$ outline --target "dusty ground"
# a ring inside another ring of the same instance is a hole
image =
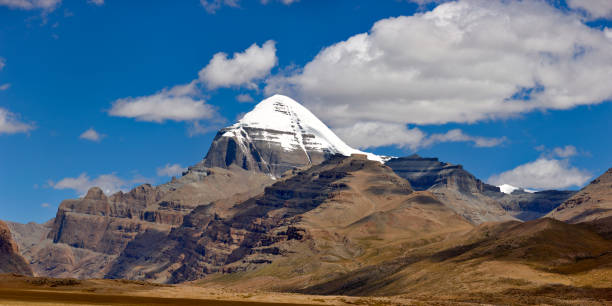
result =
[[[404,298],[368,298],[333,296],[317,296],[285,293],[251,292],[187,285],[160,285],[151,283],[119,280],[86,280],[39,278],[10,275],[0,275],[0,305],[171,305],[219,305],[223,306],[244,305],[293,305],[297,304],[308,305],[405,305],[414,302]]]
[[[470,293],[451,291],[427,295],[406,295],[387,297],[369,297],[323,296],[257,291],[250,292],[226,289],[201,287],[189,284],[173,286],[122,280],[86,280],[37,278],[8,275],[0,275],[0,305],[220,305],[224,306],[243,305],[418,305],[570,305],[612,305],[612,291],[606,288],[583,287],[579,288],[564,285],[544,286],[528,289],[515,289],[495,294],[476,292]]]

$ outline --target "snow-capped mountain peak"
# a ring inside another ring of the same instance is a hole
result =
[[[373,154],[360,151],[349,146],[343,141],[309,110],[296,101],[289,97],[277,94],[262,101],[250,112],[246,114],[235,124],[225,129],[224,136],[242,136],[242,130],[246,128],[265,130],[253,140],[274,142],[280,144],[285,151],[301,150],[306,151],[316,151],[349,156],[353,154],[366,154],[370,160],[382,161],[381,157]]]
[[[253,110],[246,114],[236,123],[219,131],[204,161],[205,167],[228,167],[233,164],[246,169],[252,169],[256,168],[277,177],[285,171],[293,168],[322,162],[328,156],[335,154],[341,154],[347,156],[354,154],[362,154],[367,155],[368,159],[383,162],[383,157],[352,148],[343,141],[309,110],[291,98],[281,95],[275,95],[260,102]]]

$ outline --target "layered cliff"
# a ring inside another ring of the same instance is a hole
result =
[[[386,256],[396,251],[388,246],[401,242],[431,239],[444,233],[471,229],[469,222],[441,203],[429,192],[414,193],[409,182],[399,177],[389,168],[362,155],[347,157],[337,155],[319,165],[295,173],[265,189],[264,193],[234,206],[222,214],[214,204],[197,207],[184,219],[183,224],[164,238],[142,235],[129,244],[108,276],[115,278],[127,278],[146,279],[172,283],[200,279],[208,275],[265,270],[272,274],[282,270],[287,276],[328,274],[353,267],[360,261],[371,260],[372,252]],[[152,248],[143,247],[155,240]]]

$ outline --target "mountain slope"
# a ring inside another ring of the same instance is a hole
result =
[[[596,227],[598,232],[605,236],[612,237],[612,167],[606,172],[586,186],[573,196],[546,216],[570,223],[588,223]]]
[[[572,223],[577,223],[595,220],[612,216],[612,168],[583,188],[576,194],[548,214],[549,217]]]
[[[457,298],[461,296],[482,296],[490,298],[513,294],[507,290],[516,290],[518,294],[547,285],[565,285],[566,291],[581,291],[576,287],[595,284],[602,290],[610,290],[612,283],[612,263],[612,242],[583,227],[564,223],[551,219],[541,219],[523,223],[514,221],[481,225],[463,236],[456,237],[457,247],[431,249],[425,252],[410,252],[391,260],[375,265],[370,265],[340,275],[333,279],[297,291],[310,294],[353,295],[390,295],[407,294],[414,296],[441,298],[445,296]],[[486,304],[500,304],[492,299]]]
[[[202,163],[206,167],[215,167],[226,168],[232,165],[236,165],[244,169],[260,171],[275,177],[280,177],[284,172],[293,168],[317,164],[334,154],[349,156],[354,153],[367,154],[352,148],[346,144],[337,136],[321,121],[302,105],[288,97],[280,95],[275,95],[264,100],[235,124],[219,131],[216,136],[206,157]],[[381,161],[381,157],[368,153],[369,158]]]

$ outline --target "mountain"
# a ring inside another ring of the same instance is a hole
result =
[[[606,172],[586,186],[558,207],[551,211],[547,216],[570,223],[587,223],[595,226],[599,232],[606,236],[612,237],[612,167],[606,171]]]
[[[440,162],[437,158],[423,158],[415,154],[407,157],[389,159],[386,163],[395,173],[409,181],[416,190],[430,190],[438,199],[475,224],[486,222],[515,220],[501,205],[498,201],[491,198],[488,194],[500,193],[499,188],[485,183],[478,179],[458,165]]]
[[[443,240],[451,233],[471,230],[473,226],[465,219],[439,201],[430,192],[414,192],[409,183],[395,174],[390,168],[376,161],[368,160],[364,154],[347,157],[336,155],[321,163],[304,170],[296,170],[290,176],[271,185],[260,195],[237,204],[228,210],[219,209],[215,203],[198,207],[185,217],[182,225],[165,237],[144,234],[128,244],[107,277],[141,279],[175,283],[200,279],[211,275],[222,276],[227,273],[250,274],[302,278],[307,285],[309,278],[329,277],[368,262],[375,262],[396,254],[408,245]]]
[[[33,275],[32,271],[28,264],[20,254],[19,252],[18,245],[14,241],[10,229],[4,222],[0,221],[0,273],[14,273],[24,275]]]
[[[553,190],[537,192],[526,192],[508,185],[504,186],[504,192],[498,187],[484,183],[466,170],[460,165],[442,162],[435,158],[424,158],[415,154],[407,157],[389,159],[385,164],[391,168],[400,176],[408,180],[416,190],[430,190],[441,200],[472,222],[476,224],[493,221],[504,221],[516,219],[526,221],[536,219],[546,214],[575,193],[571,191],[559,191]]]
[[[331,155],[340,154],[347,156],[354,154],[367,154],[370,159],[382,161],[381,157],[354,149],[347,145],[322,122],[305,107],[288,97],[280,95],[275,95],[264,100],[235,124],[220,130],[217,134],[206,157],[202,162],[202,166],[225,168],[235,165],[246,170],[253,170],[262,172],[276,178],[280,177],[286,171],[294,168],[319,164]]]
[[[259,194],[285,172],[295,168],[315,165],[336,154],[348,155],[361,152],[348,146],[308,110],[295,101],[285,96],[276,95],[261,102],[237,123],[219,131],[206,156],[202,161],[191,167],[180,177],[159,186],[141,185],[126,193],[122,192],[107,196],[98,188],[91,188],[83,198],[66,200],[61,203],[53,221],[46,225],[14,226],[24,239],[23,253],[31,262],[37,274],[56,277],[103,277],[128,244],[141,234],[163,236],[183,223],[183,219],[196,207],[214,202],[219,212]],[[368,153],[370,159],[382,161],[381,157]],[[26,239],[37,243],[25,243]]]

